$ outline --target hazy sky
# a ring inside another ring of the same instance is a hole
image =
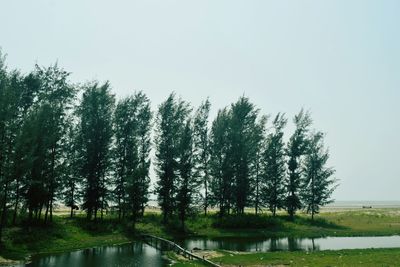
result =
[[[0,31],[0,45],[6,54],[9,68],[18,68],[25,72],[30,71],[35,63],[46,66],[56,61],[68,71],[72,72],[72,81],[80,82],[95,79],[110,81],[117,96],[125,96],[141,88],[152,100],[154,108],[172,91],[196,105],[209,96],[213,106],[213,113],[245,94],[266,114],[285,112],[290,118],[303,107],[311,111],[316,128],[327,133],[326,141],[331,153],[330,164],[335,167],[341,184],[333,196],[338,200],[400,200],[400,138],[400,106],[400,1],[349,1],[278,1],[190,0],[174,1],[102,1],[96,0],[40,1],[1,0]]]

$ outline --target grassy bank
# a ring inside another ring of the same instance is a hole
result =
[[[282,215],[277,218],[273,218],[267,215],[256,216],[251,214],[238,217],[234,216],[225,218],[221,220],[215,215],[206,216],[201,215],[191,218],[187,221],[185,231],[182,231],[177,220],[172,220],[167,226],[161,223],[162,218],[159,213],[147,212],[136,226],[136,232],[152,234],[170,239],[188,236],[201,236],[211,238],[236,237],[309,237],[332,236],[359,236],[392,235],[400,233],[400,209],[383,209],[381,210],[366,210],[335,212],[322,213],[313,222],[308,216],[300,215],[293,221]],[[134,239],[133,225],[126,223],[118,223],[115,218],[106,217],[103,221],[95,222],[87,222],[84,217],[78,217],[71,219],[61,216],[55,216],[53,224],[46,226],[29,226],[22,224],[18,227],[6,228],[4,235],[4,244],[0,251],[0,256],[10,259],[23,259],[32,254],[43,253],[52,253],[68,251],[84,248],[123,243]],[[287,253],[288,255],[302,255],[297,253]],[[251,257],[245,255],[239,257]],[[282,253],[277,255],[287,255]]]
[[[39,225],[30,227],[23,225],[6,229],[3,240],[4,242],[0,255],[8,259],[12,259],[21,260],[32,254],[51,253],[70,251],[84,248],[123,243],[132,240],[131,235],[123,226],[119,225],[113,220],[106,220],[102,222],[94,223],[88,223],[82,218],[75,218],[71,220],[67,218],[55,216],[54,221],[51,225]]]
[[[238,253],[222,252],[226,255],[220,257],[214,258],[212,260],[223,265],[233,266],[290,266],[398,266],[400,262],[400,249],[366,249],[362,250],[352,250],[330,251],[308,252],[303,252],[299,251],[295,252],[254,253]],[[185,266],[183,262],[181,266]]]
[[[375,210],[364,210],[322,213],[313,221],[306,215],[300,215],[296,217],[294,221],[290,221],[286,216],[282,215],[276,218],[265,215],[258,216],[251,214],[239,217],[233,216],[225,218],[221,220],[215,215],[208,216],[200,215],[194,218],[189,219],[186,224],[185,233],[180,230],[178,221],[173,221],[167,226],[161,225],[161,217],[156,213],[148,213],[136,227],[139,231],[169,238],[179,237],[183,235],[196,236],[200,236],[212,238],[227,237],[312,237],[335,236],[364,236],[393,235],[400,234],[400,209],[377,209]]]
[[[317,267],[334,266],[364,266],[368,267],[383,266],[399,266],[400,258],[400,249],[395,249],[374,249],[352,250],[329,251],[309,252],[295,251],[297,252],[281,252],[259,253],[242,253],[223,251],[219,251],[220,256],[209,259],[222,266],[313,266]],[[197,261],[190,261],[174,257],[177,262],[172,266],[177,267],[195,267],[206,266]]]

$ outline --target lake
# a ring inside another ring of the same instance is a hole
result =
[[[400,236],[375,236],[373,237],[335,237],[313,238],[247,238],[224,238],[218,239],[196,238],[186,239],[179,242],[182,246],[190,250],[195,248],[211,250],[222,249],[236,251],[246,251],[250,252],[259,251],[287,251],[306,250],[310,251],[325,250],[356,249],[379,248],[387,248],[400,247]]]
[[[168,266],[169,261],[162,256],[162,252],[148,245],[141,242],[134,242],[131,243],[120,245],[99,247],[64,253],[48,255],[44,255],[34,256],[31,263],[15,265],[17,267],[95,267],[128,267],[151,266]]]
[[[189,250],[196,248],[209,250],[222,249],[236,251],[277,251],[284,250],[288,251],[305,250],[311,251],[322,250],[356,249],[377,248],[385,248],[400,247],[400,236],[384,236],[380,237],[345,237],[307,238],[273,238],[265,239],[256,238],[226,238],[215,240],[204,238],[192,238],[176,241]],[[48,255],[42,255],[34,256],[30,263],[16,265],[16,267],[67,267],[71,266],[78,267],[119,267],[150,266],[154,267],[168,266],[169,261],[163,257],[162,252],[142,242],[134,242],[122,245],[108,246],[86,249],[78,251]]]

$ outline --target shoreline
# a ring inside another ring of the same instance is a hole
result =
[[[372,209],[370,210],[357,210],[337,212],[322,212],[315,221],[311,221],[307,216],[299,215],[294,222],[287,221],[285,216],[281,216],[272,220],[270,216],[264,215],[257,216],[249,214],[242,220],[235,222],[235,217],[228,218],[228,223],[241,223],[253,220],[257,223],[266,221],[266,225],[259,228],[218,228],[215,224],[219,219],[213,215],[204,216],[200,215],[188,221],[186,232],[183,236],[178,228],[174,228],[173,222],[166,226],[161,224],[161,216],[156,213],[147,213],[136,225],[137,233],[151,234],[172,240],[178,240],[184,238],[206,238],[211,239],[248,238],[289,238],[347,237],[386,236],[400,235],[400,209]],[[0,253],[0,265],[11,265],[21,261],[25,262],[35,255],[57,254],[111,245],[119,245],[134,242],[139,240],[130,229],[130,224],[117,223],[114,218],[107,218],[101,222],[86,222],[82,216],[71,219],[56,215],[53,225],[45,226],[35,226],[31,232],[26,232],[20,227],[8,228],[7,233],[4,237],[6,246]]]

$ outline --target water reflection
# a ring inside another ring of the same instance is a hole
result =
[[[309,251],[328,250],[353,249],[380,248],[400,247],[400,236],[385,236],[383,237],[337,237],[315,238],[271,238],[267,239],[261,238],[230,238],[216,239],[196,238],[181,240],[180,244],[190,250],[193,249],[206,249],[210,250],[221,249],[236,251],[288,251],[305,250]]]
[[[272,251],[287,250],[289,251],[302,250],[314,251],[319,250],[358,249],[373,248],[381,248],[400,247],[400,236],[388,236],[384,237],[337,237],[317,238],[313,239],[309,238],[272,238],[268,239],[256,238],[228,238],[213,240],[205,238],[195,238],[178,241],[181,245],[190,250],[195,248],[212,250],[221,249],[236,251]],[[44,256],[38,256],[33,258],[31,263],[19,265],[16,267],[65,267],[69,266],[78,267],[99,267],[108,266],[112,267],[139,266],[168,266],[168,261],[162,257],[162,253],[158,250],[146,244],[139,242],[132,243],[119,246],[107,246],[66,253]]]
[[[135,242],[133,243],[117,246],[107,246],[88,249],[66,253],[43,256],[38,256],[33,258],[31,263],[19,265],[16,266],[20,267],[24,266],[35,267],[68,267],[72,266],[77,267],[100,267],[105,266],[110,267],[135,266],[167,266],[168,262],[163,258],[161,252],[152,247],[140,242]]]

